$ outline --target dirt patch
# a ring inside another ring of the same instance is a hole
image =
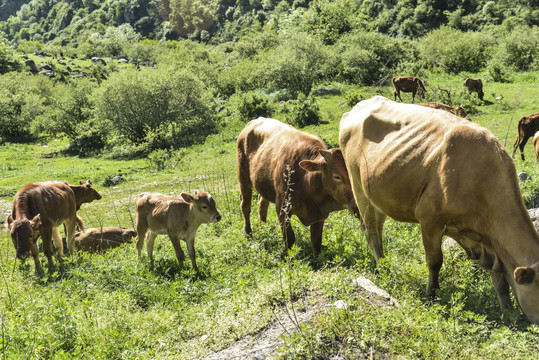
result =
[[[311,320],[320,312],[330,307],[338,307],[346,306],[345,301],[339,300],[330,304],[326,296],[319,292],[314,292],[309,294],[303,301],[281,308],[275,314],[275,320],[255,335],[246,336],[226,348],[206,356],[205,360],[251,359],[258,360],[268,360],[273,359],[277,353],[279,348],[284,342],[280,336],[284,334],[290,334],[297,331],[300,325]],[[354,280],[354,285],[361,295],[370,301],[373,306],[383,307],[392,306],[398,306],[398,302],[386,292],[375,285],[369,280],[363,277],[360,277]],[[361,351],[362,355],[358,358],[372,359],[374,353]],[[382,354],[377,354],[376,358],[383,359],[387,358]],[[330,358],[335,360],[342,359],[339,355]]]

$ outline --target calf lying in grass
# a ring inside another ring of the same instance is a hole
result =
[[[93,253],[103,253],[108,250],[114,248],[126,243],[132,243],[131,239],[136,236],[136,232],[134,229],[118,227],[102,227],[100,228],[91,228],[75,234],[75,240],[74,245],[76,250]]]

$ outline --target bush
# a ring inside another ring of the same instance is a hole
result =
[[[311,96],[306,97],[304,94],[300,94],[297,99],[292,103],[292,107],[290,111],[285,115],[285,121],[288,123],[297,127],[303,127],[309,125],[313,125],[318,124],[321,118],[320,110],[315,98]]]
[[[215,128],[215,115],[212,94],[197,77],[187,70],[168,71],[167,69],[157,70],[145,68],[141,70],[126,70],[120,73],[113,74],[95,93],[95,110],[96,118],[101,122],[108,123],[114,132],[123,136],[135,144],[146,146],[145,150],[150,151],[159,148],[176,148],[189,145],[202,139]]]
[[[430,67],[438,68],[447,72],[457,73],[462,71],[477,72],[486,66],[492,55],[492,51],[495,39],[488,35],[478,32],[464,32],[443,26],[431,32],[419,41],[420,56],[426,63]]]
[[[261,116],[265,117],[270,116],[273,111],[273,109],[267,99],[256,94],[257,93],[249,92],[247,93],[241,93],[236,95],[231,99],[235,106],[235,110],[239,118],[244,121],[248,121]]]
[[[14,51],[9,47],[7,41],[3,37],[0,32],[0,75],[11,71],[15,71],[21,69],[23,64],[18,60],[16,55]]]
[[[497,56],[504,65],[513,67],[517,70],[535,70],[539,69],[539,27],[525,27],[521,26],[516,28],[500,42],[500,47],[499,45]]]

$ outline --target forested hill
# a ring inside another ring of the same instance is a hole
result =
[[[445,24],[460,30],[481,30],[484,26],[501,24],[504,20],[536,26],[539,22],[538,0],[500,0],[496,1],[476,0],[300,0],[71,0],[0,0],[0,31],[4,32],[8,39],[17,43],[24,41],[52,42],[59,45],[76,44],[98,34],[104,36],[110,28],[129,25],[137,38],[164,39],[191,38],[213,43],[236,40],[245,32],[267,28],[273,29],[291,22],[299,23],[305,29],[319,34],[326,43],[332,43],[341,34],[359,28],[378,31],[396,37],[418,37]]]

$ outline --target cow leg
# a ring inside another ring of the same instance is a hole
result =
[[[292,215],[291,210],[291,206],[285,203],[280,199],[276,199],[276,209],[281,227],[284,241],[284,247],[283,252],[285,252],[292,247],[295,242],[295,235],[291,226],[291,219],[290,219]]]
[[[176,257],[179,263],[181,269],[182,267],[183,269],[183,264],[185,259],[185,255],[181,246],[180,240],[176,234],[170,233],[168,235],[171,241],[175,251]]]
[[[422,223],[421,227],[423,244],[425,251],[426,260],[429,271],[429,275],[426,290],[427,295],[432,294],[434,290],[439,288],[439,273],[443,263],[442,240],[445,227],[434,223]]]
[[[529,136],[524,136],[522,140],[519,145],[520,153],[522,161],[523,160],[525,160],[524,153],[524,147],[526,144],[529,138]]]
[[[65,229],[66,233],[67,242],[68,252],[69,255],[73,255],[73,251],[74,241],[77,223],[77,217],[75,216],[67,225]]]
[[[141,218],[139,219],[137,215],[137,228],[136,245],[138,256],[139,261],[141,257],[141,251],[143,247],[144,241],[145,236],[148,229],[148,227],[146,221]]]
[[[373,208],[372,204],[367,204],[366,208],[363,208],[362,217],[363,221],[362,228],[366,237],[368,245],[372,252],[375,259],[377,265],[379,265],[380,258],[384,257],[383,248],[383,240],[382,236],[383,230],[383,226],[386,217],[380,212]]]
[[[155,233],[150,230],[146,236],[146,245],[147,253],[151,263],[153,263],[153,254],[154,242],[157,235],[157,233]],[[140,258],[140,253],[139,256]]]
[[[320,221],[311,225],[310,227],[311,243],[313,251],[313,255],[315,259],[317,258],[321,251],[321,248],[323,232],[324,221]]]
[[[259,220],[262,222],[266,222],[267,218],[267,214],[269,205],[269,201],[265,199],[260,195],[258,197],[258,208]]]
[[[402,99],[400,95],[400,91],[396,89],[394,92],[394,97],[396,102],[397,97],[397,95],[399,99],[402,103]]]
[[[509,285],[503,273],[496,272],[494,271],[490,271],[490,276],[498,296],[498,298],[500,305],[503,309],[508,309],[512,308],[512,302],[510,296],[509,289]]]
[[[47,257],[48,263],[49,268],[52,268],[54,265],[52,258],[52,227],[49,225],[42,225],[41,231],[41,235],[43,247],[43,251],[46,257]]]
[[[196,272],[199,272],[196,262],[195,254],[194,241],[194,236],[193,238],[186,240],[187,247],[188,253],[190,257],[192,265],[192,266]]]
[[[240,196],[241,208],[244,220],[244,225],[243,229],[246,234],[250,236],[252,235],[251,223],[250,222],[250,217],[252,198],[252,186],[250,183],[246,183],[240,180]]]
[[[416,90],[413,90],[412,93],[412,103],[416,102],[415,101]]]
[[[52,237],[53,243],[56,248],[58,257],[62,257],[63,255],[63,245],[62,238],[61,236],[59,227],[53,227],[52,232]]]
[[[39,259],[39,250],[36,242],[33,242],[30,247],[30,251],[34,261],[35,265],[35,270],[36,274],[40,275],[43,274],[43,269],[42,271],[41,265]]]

